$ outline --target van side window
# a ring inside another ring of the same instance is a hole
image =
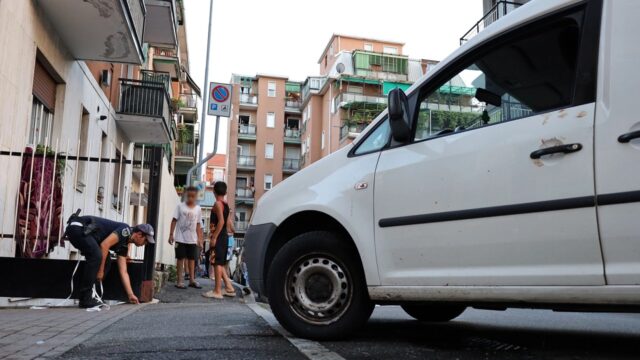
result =
[[[354,153],[355,155],[359,155],[373,152],[381,150],[389,143],[391,133],[389,123],[386,117],[385,119],[381,120],[381,124],[367,135],[366,139],[362,141]]]
[[[547,19],[541,24],[534,24],[526,29],[518,30],[521,34],[503,41],[497,41],[496,45],[486,44],[487,50],[462,61],[459,68],[463,69],[426,94],[420,103],[415,136],[416,141],[459,131],[478,128],[486,125],[519,119],[555,109],[566,107],[572,104],[575,85],[577,64],[584,10],[581,9],[572,13],[562,15],[554,19]]]

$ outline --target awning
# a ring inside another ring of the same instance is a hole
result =
[[[342,81],[353,82],[368,84],[379,85],[381,82],[378,80],[364,78],[354,77],[346,77],[346,76],[341,78]]]
[[[187,81],[193,91],[197,92],[195,93],[200,97],[202,97],[201,92],[201,90],[197,84],[190,75],[187,70],[183,67],[182,66],[182,70],[186,75]]]
[[[383,81],[383,94],[386,95],[392,90],[397,88],[401,89],[406,92],[407,90],[411,85],[411,84],[395,82],[389,82],[385,81],[384,83]]]

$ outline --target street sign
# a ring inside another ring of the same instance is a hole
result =
[[[232,87],[230,84],[226,84],[210,82],[210,90],[208,104],[208,115],[217,116],[230,117]]]

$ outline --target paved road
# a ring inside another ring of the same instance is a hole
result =
[[[616,314],[557,313],[537,310],[509,310],[504,312],[469,310],[455,321],[445,324],[425,324],[412,320],[398,307],[377,307],[366,328],[347,341],[315,344],[330,352],[314,359],[326,359],[337,355],[347,359],[536,359],[544,358],[563,359],[585,359],[640,358],[640,315]],[[149,305],[105,329],[98,335],[63,356],[68,359],[118,358],[123,359],[282,359],[293,360],[306,358],[292,343],[275,331],[240,299],[213,301],[200,297],[201,290],[191,289],[184,291],[167,288],[159,297],[166,302],[155,305]]]

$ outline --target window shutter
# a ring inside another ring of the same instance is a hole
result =
[[[33,89],[33,95],[51,111],[54,111],[56,90],[56,82],[49,72],[45,68],[40,61],[36,60],[34,72]]]

